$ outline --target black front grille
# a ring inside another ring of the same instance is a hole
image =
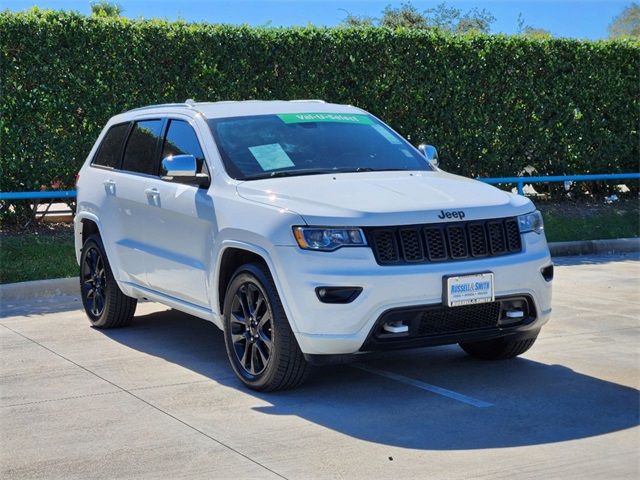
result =
[[[439,335],[457,332],[487,328],[497,327],[500,315],[500,302],[492,302],[476,305],[470,305],[453,308],[444,308],[430,310],[426,310],[421,314],[417,331],[417,336],[424,336]]]
[[[489,236],[489,240],[491,251],[493,255],[498,255],[502,254],[506,252],[506,242],[504,229],[502,223],[498,221],[494,221],[492,222],[488,222],[487,225]]]
[[[520,252],[522,245],[517,219],[512,217],[501,219],[443,224],[416,225],[395,227],[370,227],[364,229],[368,242],[373,250],[377,262],[382,265],[450,261],[501,255]]]
[[[399,232],[401,247],[404,253],[404,257],[407,262],[418,262],[424,260],[423,243],[420,237],[419,231],[412,229],[400,229]]]
[[[475,257],[483,257],[488,255],[489,249],[485,225],[482,223],[470,223],[467,227],[470,245],[471,255]]]
[[[382,259],[395,258],[399,258],[399,255],[397,241],[395,237],[395,232],[388,230],[382,230],[375,233],[375,235],[371,238],[370,243],[375,252],[378,252]]]

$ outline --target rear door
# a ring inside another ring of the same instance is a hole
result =
[[[150,288],[181,300],[206,308],[210,308],[208,300],[208,271],[211,265],[215,219],[213,200],[206,189],[193,184],[174,183],[160,179],[163,173],[161,168],[160,176],[153,179],[152,186],[157,192],[157,208],[150,211],[155,221],[146,223],[146,235],[155,256],[152,262],[148,262],[147,277]],[[166,120],[161,150],[160,159],[173,155],[188,154],[195,156],[200,173],[210,174],[197,127],[188,117],[175,116]]]
[[[83,204],[82,208],[96,214],[100,220],[100,231],[105,249],[114,275],[120,280],[125,280],[129,277],[122,267],[119,256],[119,252],[115,245],[122,236],[122,229],[117,184],[124,146],[131,127],[131,122],[123,122],[110,127],[104,137],[93,158],[90,166],[92,170],[91,174],[83,177],[82,190]]]
[[[108,254],[112,253],[109,247],[117,236],[118,225],[118,206],[116,200],[115,178],[120,167],[123,149],[130,128],[131,122],[126,122],[112,125],[106,133],[91,162],[91,174],[83,176],[82,197],[87,205],[83,207],[97,214],[102,226],[102,237]],[[110,260],[113,265],[114,259],[109,255]]]
[[[117,254],[121,270],[121,280],[140,286],[148,286],[146,274],[149,264],[155,261],[154,243],[149,234],[158,218],[154,212],[160,207],[156,187],[158,170],[159,153],[164,122],[162,118],[145,118],[133,122],[124,149],[120,170],[114,171],[108,180],[110,184],[105,186],[111,193],[117,208],[113,211],[116,217],[111,224],[113,229],[112,242]]]

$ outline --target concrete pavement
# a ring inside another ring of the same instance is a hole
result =
[[[496,363],[473,360],[455,346],[391,353],[366,358],[358,365],[319,368],[299,390],[261,395],[241,387],[228,365],[221,333],[211,324],[152,303],[140,304],[133,327],[105,332],[90,328],[75,296],[30,300],[3,300],[0,317],[0,477],[5,478],[292,478],[636,478],[640,473],[639,459],[640,365],[640,255],[557,258],[553,317],[532,349],[517,360]]]

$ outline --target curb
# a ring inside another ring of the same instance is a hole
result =
[[[63,295],[79,295],[79,280],[77,276],[71,278],[64,278],[13,283],[0,285],[0,301],[22,299],[36,297],[49,297]],[[619,239],[561,242],[551,242],[549,246],[552,257],[623,253],[640,252],[640,238],[623,238]]]
[[[73,277],[71,278],[63,278],[12,283],[0,285],[0,301],[23,299],[35,297],[48,297],[64,295],[79,295],[79,277]]]
[[[569,242],[555,242],[549,243],[549,247],[552,257],[561,256],[577,256],[582,255],[605,254],[640,252],[640,238],[624,238],[604,240],[571,241]]]

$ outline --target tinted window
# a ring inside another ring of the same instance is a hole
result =
[[[208,120],[219,149],[227,171],[233,177],[241,180],[280,176],[327,173],[400,170],[431,170],[427,160],[401,137],[380,121],[367,114],[295,113],[285,114],[238,117]]]
[[[187,122],[178,120],[171,120],[167,132],[164,142],[162,154],[161,158],[178,155],[187,154],[193,155],[196,158],[198,166],[198,173],[203,173],[207,170],[203,170],[204,162],[204,155],[199,143],[196,133],[193,129]],[[165,174],[161,170],[161,175]]]
[[[129,123],[112,126],[107,132],[93,160],[92,164],[105,166],[113,168],[118,168],[120,162],[123,142],[129,127]]]
[[[136,122],[133,130],[129,137],[125,150],[122,168],[128,171],[157,175],[158,171],[157,161],[155,156],[158,139],[161,133],[162,120],[148,120]]]

